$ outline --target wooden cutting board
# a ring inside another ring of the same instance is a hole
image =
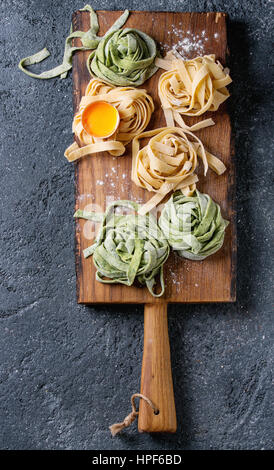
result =
[[[153,301],[161,303],[196,302],[230,302],[235,300],[236,239],[235,230],[235,172],[233,152],[231,145],[231,124],[226,108],[224,104],[218,112],[205,114],[215,120],[215,126],[197,132],[208,150],[222,159],[228,170],[220,177],[210,170],[205,178],[201,164],[198,172],[199,178],[198,187],[200,191],[209,193],[213,199],[221,205],[223,216],[231,222],[226,232],[224,247],[217,253],[202,262],[183,260],[172,254],[165,266],[166,293],[162,298],[154,300],[146,289],[138,286],[130,287],[119,285],[100,284],[95,279],[95,269],[91,257],[85,260],[81,251],[92,243],[93,222],[80,220],[76,222],[76,251],[77,297],[79,303],[147,303]],[[226,59],[227,47],[226,24],[226,15],[222,13],[191,13],[147,12],[133,11],[125,26],[140,29],[153,37],[162,47],[163,52],[169,50],[173,45],[177,45],[177,50],[187,57],[214,53],[224,66]],[[99,210],[104,210],[109,202],[119,199],[130,199],[141,202],[147,201],[153,194],[136,186],[130,181],[131,165],[131,144],[122,157],[113,157],[106,153],[83,158],[75,165],[75,188],[76,208],[90,208],[95,207]],[[78,52],[73,58],[73,92],[74,112],[78,109],[80,100],[90,79],[86,66],[87,52]],[[163,126],[165,122],[157,92],[157,85],[160,74],[164,71],[160,70],[143,85],[154,99],[156,109],[147,130]],[[122,12],[99,11],[100,34],[104,34]],[[73,14],[73,30],[87,30],[89,26],[89,13],[79,11]],[[202,115],[199,119],[190,118],[187,122],[193,123],[205,118]]]
[[[235,213],[235,170],[233,149],[231,143],[231,126],[226,104],[217,112],[206,114],[207,118],[212,117],[215,122],[215,126],[196,132],[209,151],[222,159],[228,170],[220,177],[210,170],[205,178],[201,164],[198,172],[199,178],[198,189],[209,194],[221,207],[223,216],[231,222],[226,231],[224,246],[219,252],[201,262],[182,259],[172,253],[164,268],[166,288],[164,296],[155,300],[144,287],[101,284],[95,280],[95,270],[92,258],[84,259],[82,251],[94,241],[94,227],[92,221],[76,220],[76,252],[77,298],[79,303],[145,303],[145,331],[141,391],[158,405],[161,413],[156,417],[143,399],[140,404],[139,431],[163,431],[174,432],[176,428],[176,419],[173,392],[167,325],[167,303],[210,302],[235,302],[236,244]],[[176,46],[178,52],[187,58],[214,53],[224,66],[226,64],[227,46],[226,13],[186,13],[135,11],[130,14],[126,26],[142,30],[154,38],[160,46],[163,53]],[[131,183],[131,144],[125,154],[117,158],[105,153],[83,158],[75,164],[75,208],[104,211],[111,201],[121,199],[128,199],[143,203],[153,195]],[[74,113],[78,110],[80,100],[91,77],[86,69],[87,52],[79,52],[74,55],[73,64],[73,91]],[[160,104],[157,91],[158,79],[163,70],[159,70],[154,76],[143,85],[152,96],[155,104],[155,111],[147,129],[152,129],[165,126],[164,116]],[[104,34],[121,14],[120,11],[99,11],[100,35]],[[89,13],[77,11],[73,16],[73,29],[85,31],[89,29]],[[192,124],[206,116],[186,120],[187,124]]]

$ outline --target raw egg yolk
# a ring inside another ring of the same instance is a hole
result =
[[[108,103],[104,101],[98,101],[93,103],[92,103],[85,108],[82,114],[82,123],[85,130],[91,135],[95,137],[107,137],[113,134],[118,126],[119,120],[119,115],[118,111],[115,107]]]

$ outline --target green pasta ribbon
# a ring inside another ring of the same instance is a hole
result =
[[[155,41],[149,36],[143,32],[136,29],[125,28],[117,31],[110,31],[107,35],[100,43],[97,49],[90,54],[87,64],[91,74],[96,76],[108,83],[120,86],[140,86],[158,70],[154,63],[157,53],[157,49]]]
[[[134,202],[125,200],[121,200],[113,203],[108,207],[105,213],[89,212],[78,210],[75,212],[74,217],[95,221],[96,222],[101,221],[101,225],[94,244],[87,248],[83,252],[85,258],[93,254],[93,261],[97,270],[96,274],[96,278],[99,282],[106,283],[119,283],[131,286],[136,278],[142,285],[146,285],[150,293],[155,297],[160,297],[164,292],[163,266],[169,255],[170,250],[169,245],[158,225],[155,217],[151,214],[143,216],[139,215],[138,212],[140,205]],[[156,294],[154,290],[157,275],[159,275],[161,287],[160,293]],[[131,213],[123,214],[124,210],[131,210]]]
[[[172,248],[177,251],[180,256],[193,260],[202,260],[216,252],[222,247],[224,239],[225,230],[229,222],[222,218],[220,206],[212,200],[209,195],[203,194],[196,190],[193,196],[189,197],[183,195],[182,191],[176,191],[165,205],[162,211],[159,221],[159,225]]]
[[[86,32],[80,31],[72,32],[72,24],[70,29],[70,33],[65,42],[64,54],[62,64],[50,70],[37,74],[30,71],[25,67],[39,63],[46,59],[50,54],[46,47],[38,52],[28,57],[22,59],[19,63],[19,68],[25,73],[31,77],[41,79],[48,79],[56,77],[60,75],[62,78],[66,78],[68,72],[72,67],[72,61],[73,53],[77,51],[96,49],[98,45],[109,33],[120,29],[125,23],[129,15],[129,11],[127,10],[121,15],[103,37],[98,36],[99,27],[97,15],[90,5],[87,5],[79,11],[88,11],[90,14],[90,29]],[[80,38],[83,46],[77,47],[72,47],[72,41],[75,38]]]

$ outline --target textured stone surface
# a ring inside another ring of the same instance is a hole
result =
[[[52,53],[47,66],[56,65],[62,56],[63,40],[68,30],[72,11],[84,6],[82,2],[69,0],[65,2],[24,0],[2,0],[0,7],[2,23],[0,32],[1,56],[1,157],[0,161],[1,193],[0,376],[0,449],[270,449],[272,440],[271,377],[273,362],[273,326],[271,311],[271,211],[273,204],[271,197],[271,99],[270,73],[271,31],[271,1],[193,1],[151,0],[148,6],[153,10],[210,11],[226,11],[230,14],[229,41],[231,52],[231,71],[234,82],[230,106],[234,125],[238,181],[237,193],[238,215],[238,302],[232,305],[191,305],[170,307],[169,321],[175,391],[179,425],[178,434],[171,436],[138,435],[135,425],[119,437],[112,439],[107,426],[126,415],[130,408],[129,401],[131,393],[139,390],[142,349],[143,320],[141,307],[127,306],[89,308],[76,304],[75,291],[73,206],[74,198],[73,168],[63,159],[63,151],[71,143],[72,97],[72,79],[44,81],[31,79],[18,70],[17,64],[20,58],[48,46]],[[139,1],[109,1],[92,1],[94,9],[137,9],[141,6]]]

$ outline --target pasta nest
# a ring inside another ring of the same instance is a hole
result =
[[[170,109],[176,113],[188,116],[199,116],[208,111],[217,111],[220,105],[229,97],[229,93],[226,87],[232,81],[227,70],[223,68],[220,62],[216,62],[214,54],[189,60],[177,59],[173,54],[168,53],[165,59],[157,59],[157,64],[163,68],[168,69],[159,77],[158,87],[158,91],[162,106],[165,110]]]
[[[145,132],[134,138],[132,152],[133,156],[132,165],[132,179],[136,185],[148,190],[157,194],[141,208],[140,213],[144,214],[149,211],[158,204],[168,193],[177,189],[181,189],[186,196],[192,195],[196,188],[196,183],[199,177],[194,173],[198,164],[198,156],[202,159],[204,167],[204,174],[206,174],[209,166],[219,175],[225,171],[226,167],[218,158],[206,151],[200,139],[190,131],[174,127],[167,127]],[[148,144],[140,149],[140,139],[150,137]]]
[[[174,193],[164,207],[159,220],[159,224],[171,247],[178,252],[180,256],[193,260],[202,260],[218,251],[222,247],[226,228],[229,222],[223,219],[219,205],[213,201],[209,195],[203,194],[196,190],[192,197],[186,197],[180,190]]]
[[[64,154],[69,161],[74,161],[85,155],[104,151],[108,151],[111,155],[118,156],[122,155],[125,151],[125,146],[136,136],[143,132],[149,122],[154,109],[154,105],[152,97],[143,89],[136,89],[132,87],[115,87],[105,83],[97,78],[91,79],[81,100],[79,110],[74,117],[72,129],[75,135],[83,147],[79,147],[76,142],[69,147]],[[82,113],[86,106],[98,100],[106,101],[116,107],[120,116],[120,122],[117,131],[111,136],[107,138],[97,138],[90,135],[84,130],[82,123]]]
[[[93,260],[97,270],[96,274],[96,278],[99,282],[106,283],[119,283],[131,286],[136,279],[142,284],[146,285],[152,295],[156,297],[161,296],[164,292],[163,266],[169,255],[170,250],[169,245],[157,223],[156,218],[151,214],[144,216],[137,214],[140,207],[137,203],[123,200],[114,202],[110,205],[105,213],[101,214],[78,210],[73,216],[96,221],[101,220],[101,225],[94,244],[88,248],[84,250],[84,256],[87,257],[93,254]],[[154,291],[157,274],[160,278],[161,290],[157,295]],[[134,213],[125,214],[120,212],[129,209]],[[120,209],[119,213],[114,210]]]
[[[124,28],[117,31],[111,32],[104,38],[100,42],[96,50],[90,54],[88,61],[88,68],[93,75],[111,84],[121,86],[126,86],[130,85],[137,86],[141,85],[158,70],[154,63],[157,53],[156,43],[152,38],[143,32],[136,29]]]

